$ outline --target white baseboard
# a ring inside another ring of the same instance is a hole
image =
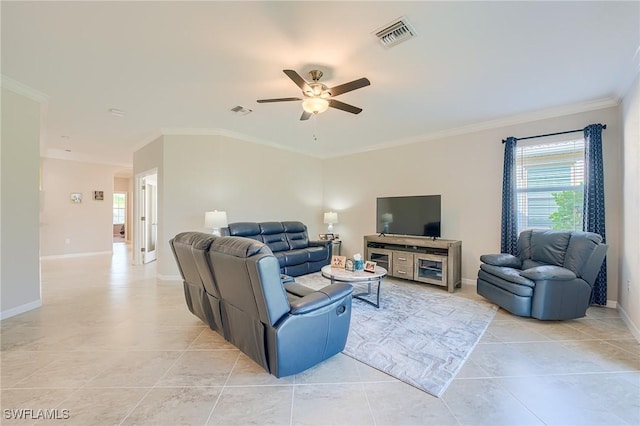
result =
[[[477,281],[474,279],[462,278],[461,281],[462,285],[476,286],[477,285]]]
[[[0,312],[0,321],[28,311],[38,308],[42,306],[42,302],[41,298],[36,300],[4,311]]]
[[[620,314],[622,319],[625,323],[638,342],[640,342],[640,329],[637,325],[633,323],[631,319],[626,312],[622,307],[617,308]]]
[[[101,252],[93,252],[75,253],[59,255],[54,255],[40,256],[40,259],[44,260],[55,259],[61,259],[81,257],[109,254],[107,255],[113,255],[113,251],[103,251]]]

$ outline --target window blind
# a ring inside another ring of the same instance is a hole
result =
[[[516,170],[518,210],[518,232],[527,229],[559,229],[582,230],[582,216],[584,173],[584,139],[575,140],[522,146],[517,146]]]

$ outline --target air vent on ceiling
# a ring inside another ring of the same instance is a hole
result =
[[[382,27],[374,32],[374,33],[384,47],[390,47],[416,36],[416,32],[415,31],[408,21],[406,17],[401,17]]]
[[[252,110],[238,105],[239,106],[234,107],[229,111],[231,111],[239,115],[246,115],[252,112]]]

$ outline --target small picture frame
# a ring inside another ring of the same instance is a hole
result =
[[[77,204],[82,202],[82,193],[71,193],[70,196],[70,201],[73,203]]]
[[[347,259],[345,263],[345,270],[352,271],[354,271],[354,264],[352,259]]]
[[[346,256],[341,256],[333,255],[331,259],[331,267],[334,268],[343,269],[345,268],[346,260]]]
[[[376,262],[372,261],[366,261],[364,267],[364,271],[367,272],[371,272],[371,273],[375,272],[376,264]]]
[[[94,200],[97,201],[104,201],[104,191],[94,191],[93,194]]]
[[[326,235],[326,240],[327,240],[331,241],[335,239],[335,235],[333,233],[324,234]]]

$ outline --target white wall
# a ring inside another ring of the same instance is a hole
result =
[[[500,141],[508,136],[522,137],[582,128],[589,124],[600,122],[608,126],[603,133],[606,203],[607,239],[611,245],[608,255],[608,300],[616,301],[618,291],[618,276],[621,205],[621,133],[618,107],[604,109],[499,128],[331,159],[323,162],[324,190],[324,205],[339,212],[340,223],[335,227],[343,241],[343,254],[363,253],[363,235],[375,233],[375,204],[377,196],[423,195],[442,194],[442,238],[462,240],[462,277],[467,282],[475,282],[481,254],[500,252],[501,191],[504,146]]]
[[[1,96],[1,113],[2,123],[0,151],[0,200],[2,211],[0,218],[1,237],[0,254],[0,319],[12,316],[37,307],[41,305],[40,291],[39,242],[38,230],[39,196],[40,103],[3,88]]]
[[[623,140],[623,202],[622,225],[624,230],[622,234],[620,268],[620,292],[618,302],[623,316],[629,325],[636,338],[640,341],[640,199],[640,76],[639,76],[622,102]]]
[[[142,149],[134,155],[134,174],[153,167],[158,167],[159,210],[158,215],[158,274],[162,277],[174,277],[179,274],[168,243],[177,233],[185,231],[211,231],[204,229],[204,215],[207,210],[226,210],[229,222],[300,220],[307,225],[312,236],[323,230],[322,217],[322,160],[282,150],[220,136],[165,136],[144,148],[154,157],[154,161],[142,163]]]
[[[114,173],[117,168],[113,166],[55,159],[42,158],[42,191],[41,236],[40,240],[42,256],[54,256],[111,252],[113,240],[112,208]],[[81,203],[75,204],[70,201],[70,193],[82,192],[83,198]],[[104,200],[96,201],[93,197],[93,191],[104,191]]]

